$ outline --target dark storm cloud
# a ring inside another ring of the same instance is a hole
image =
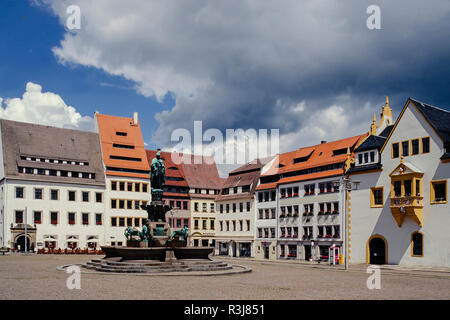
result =
[[[75,35],[67,35],[55,52],[60,60],[94,66],[136,81],[141,94],[163,96],[168,90],[176,96],[175,108],[155,114],[160,125],[152,141],[160,145],[167,145],[172,131],[177,128],[192,128],[193,120],[203,120],[203,128],[280,128],[282,135],[293,137],[285,144],[291,148],[318,142],[295,135],[331,106],[339,106],[330,112],[348,120],[348,126],[336,131],[330,130],[330,139],[358,133],[370,124],[371,112],[378,111],[387,94],[397,115],[409,95],[440,106],[450,105],[450,67],[448,61],[450,54],[450,1],[444,1],[284,1],[185,1],[176,3],[164,1],[133,2],[97,1],[93,3],[84,0],[71,2],[79,3],[87,21],[85,29]],[[381,30],[369,30],[366,26],[367,6],[377,4],[381,9]],[[49,1],[56,12],[64,16],[64,3]]]

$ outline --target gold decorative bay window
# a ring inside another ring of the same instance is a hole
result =
[[[402,157],[400,164],[394,169],[390,175],[391,179],[391,202],[390,204],[391,212],[399,227],[401,227],[405,218],[410,216],[421,228],[423,220],[423,207],[422,182],[423,172],[412,165],[404,162]]]

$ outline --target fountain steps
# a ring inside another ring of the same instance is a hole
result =
[[[94,259],[82,265],[84,268],[103,272],[130,273],[150,273],[173,272],[204,271],[213,271],[228,270],[232,269],[232,266],[221,261],[203,261],[193,260],[170,262],[163,262],[135,261],[131,262],[125,261],[115,261],[98,259]]]

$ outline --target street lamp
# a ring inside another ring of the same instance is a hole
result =
[[[344,201],[343,206],[344,210],[343,214],[345,231],[344,229],[344,232],[345,235],[344,246],[345,270],[348,270],[348,222],[347,201],[347,191],[351,190],[352,188],[352,182],[351,180],[344,177],[340,177],[342,178],[339,180],[334,181],[334,186],[335,188],[339,187],[339,190],[344,192]]]

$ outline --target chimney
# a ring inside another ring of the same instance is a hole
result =
[[[139,113],[135,112],[133,114],[133,124],[136,125],[138,124],[138,114]]]

